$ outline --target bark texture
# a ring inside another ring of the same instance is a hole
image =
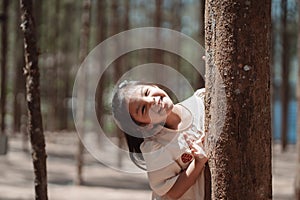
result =
[[[206,144],[210,157],[209,164],[211,173],[212,193],[212,199],[228,199],[232,200],[249,199],[272,199],[271,150],[271,125],[270,102],[270,50],[271,0],[231,0],[221,1],[207,0],[205,17],[206,63],[206,115],[205,128],[207,133]]]
[[[28,130],[30,138],[32,149],[32,156],[34,169],[35,181],[35,200],[47,200],[47,178],[46,161],[45,140],[43,132],[43,128],[41,112],[40,105],[40,84],[39,80],[40,76],[38,65],[38,55],[36,37],[35,26],[33,17],[32,4],[32,0],[20,0],[21,18],[21,27],[24,35],[24,39],[25,61],[26,65],[24,71],[26,78],[26,87],[27,97],[26,95],[28,110]]]

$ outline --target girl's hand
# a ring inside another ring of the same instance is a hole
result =
[[[191,150],[191,152],[195,158],[196,161],[200,161],[204,163],[206,163],[208,159],[206,154],[204,150],[203,149],[202,143],[198,144],[200,143],[196,141],[191,138],[186,134],[184,136],[186,141],[189,146],[189,147]]]
[[[195,160],[196,163],[200,163],[204,165],[208,160],[208,158],[206,154],[201,147],[199,149],[199,145],[197,148],[196,145],[193,145],[190,147],[192,155],[194,156]]]

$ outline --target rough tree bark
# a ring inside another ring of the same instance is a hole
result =
[[[30,138],[32,149],[32,156],[34,169],[35,179],[35,200],[47,200],[47,180],[46,161],[45,140],[43,132],[43,128],[41,112],[40,105],[40,84],[39,79],[40,75],[38,65],[38,56],[36,36],[35,27],[32,8],[32,0],[20,0],[21,20],[21,27],[24,35],[24,39],[25,61],[26,65],[24,71],[26,78],[26,95],[28,110],[28,130]]]
[[[82,63],[87,55],[89,47],[88,46],[89,42],[90,26],[90,17],[91,1],[89,0],[83,0],[82,3],[81,30],[79,59],[80,63]],[[81,80],[77,80],[79,81],[79,86],[77,96],[77,113],[78,122],[81,122],[78,125],[79,132],[84,135],[84,128],[85,114],[84,114],[86,106],[85,103],[85,87],[86,77],[87,76],[83,75]],[[75,184],[80,186],[83,182],[82,173],[84,161],[83,152],[84,154],[84,147],[82,142],[79,138],[78,142],[77,161],[77,176],[75,180]]]
[[[232,200],[247,199],[272,199],[271,150],[271,126],[270,103],[270,50],[271,0],[226,0],[222,1],[206,0],[206,6],[205,36],[207,53],[206,62],[206,115],[205,128],[207,136],[206,141],[206,146],[210,157],[209,164],[211,172],[212,192],[212,199],[228,199]]]

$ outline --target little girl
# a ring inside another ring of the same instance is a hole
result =
[[[115,91],[113,99],[113,113],[115,121],[125,134],[131,159],[138,166],[143,168],[141,165],[145,164],[148,174],[149,183],[153,193],[152,199],[159,200],[179,199],[182,200],[200,200],[204,199],[204,168],[207,158],[202,145],[204,134],[203,128],[204,114],[204,89],[197,90],[193,96],[180,103],[174,105],[167,93],[154,84],[137,82],[138,81],[123,81]]]

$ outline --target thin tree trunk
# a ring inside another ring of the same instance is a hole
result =
[[[282,110],[281,137],[282,151],[286,150],[287,143],[288,123],[288,115],[289,95],[289,48],[287,30],[287,0],[281,0],[281,8],[282,12],[281,21],[282,28],[281,26],[282,52],[282,85],[281,90]]]
[[[163,0],[155,0],[156,9],[155,11],[154,26],[157,27],[161,27],[162,19],[162,8]],[[155,49],[154,52],[154,59],[155,63],[158,63],[163,64],[163,58],[164,54],[163,50]],[[157,35],[157,41],[159,44],[160,40],[161,36],[160,37],[160,33],[158,30]]]
[[[298,155],[297,164],[297,168],[295,182],[295,198],[296,200],[300,200],[300,106],[297,107],[297,113],[297,151]],[[298,47],[297,45],[298,53],[298,75],[297,92],[297,99],[298,105],[299,105],[300,105],[300,27],[298,25],[298,42],[297,40]],[[298,0],[298,22],[300,19],[300,0]]]
[[[2,23],[1,42],[1,95],[0,107],[1,113],[1,121],[0,146],[0,155],[8,153],[7,152],[7,137],[5,132],[6,126],[5,122],[6,108],[6,92],[7,94],[6,85],[6,78],[7,74],[6,70],[7,66],[7,56],[8,36],[7,32],[8,20],[8,12],[9,0],[4,0],[2,1],[3,11],[2,15],[3,19]]]
[[[204,46],[205,40],[205,25],[204,23],[205,19],[204,21],[205,11],[205,1],[207,0],[200,0],[199,3],[200,7],[199,14],[199,41],[202,46]]]
[[[51,102],[53,103],[54,111],[54,119],[56,120],[54,130],[61,130],[61,124],[64,120],[64,114],[62,114],[62,111],[64,111],[64,98],[61,94],[63,89],[64,84],[60,83],[63,79],[62,72],[65,69],[62,67],[61,56],[62,58],[61,52],[64,53],[61,50],[60,39],[60,26],[61,22],[60,13],[61,12],[60,5],[61,1],[59,0],[55,0],[54,4],[55,8],[55,17],[53,17],[55,24],[54,29],[55,47],[53,52],[54,56],[54,73],[56,77],[55,83],[55,87],[54,93],[55,101]]]
[[[80,50],[79,57],[80,63],[83,62],[88,53],[89,48],[88,46],[89,42],[90,26],[90,14],[91,4],[90,0],[83,0],[82,3],[82,11],[81,22],[82,24],[81,29]],[[79,124],[78,127],[80,133],[84,135],[84,127],[85,115],[84,113],[86,108],[85,101],[86,101],[85,96],[85,92],[86,76],[84,73],[81,80],[77,80],[79,81],[79,90],[77,94],[77,112],[78,112],[77,116]],[[84,147],[82,142],[79,138],[78,142],[77,163],[77,176],[75,180],[75,184],[80,186],[83,182],[82,174],[84,161],[83,152],[84,154]]]
[[[70,89],[70,67],[74,62],[75,58],[72,57],[73,53],[72,52],[76,48],[72,48],[71,44],[73,40],[71,39],[69,40],[62,40],[61,43],[61,51],[63,55],[63,61],[61,62],[61,66],[65,66],[61,68],[61,77],[63,81],[64,79],[63,87],[58,91],[60,91],[59,96],[60,102],[63,106],[59,111],[58,109],[59,115],[60,117],[61,115],[61,119],[59,122],[59,128],[60,130],[67,129],[67,131],[69,127],[68,120],[68,100]],[[61,12],[62,16],[61,17],[61,27],[62,38],[67,37],[69,36],[69,32],[74,30],[74,22],[70,24],[70,19],[72,22],[76,13],[73,13],[74,9],[77,5],[71,2],[68,3],[65,3],[61,9],[65,12]]]
[[[63,38],[62,32],[63,34],[64,32],[61,27],[63,27],[63,12],[67,12],[65,9],[61,8],[61,1],[57,0],[55,2],[56,17],[55,21],[61,23],[57,23],[55,27],[55,33],[54,33],[56,40],[55,60],[56,70],[57,79],[56,88],[56,101],[57,103],[55,115],[57,120],[56,124],[58,130],[62,130],[67,129],[68,117],[67,112],[68,114],[67,105],[67,94],[65,91],[69,89],[68,85],[69,83],[69,70],[70,63],[68,59],[69,48],[65,52],[66,47],[64,45],[68,43],[60,40]],[[66,29],[70,29],[69,19]],[[63,82],[60,80],[64,80]]]
[[[180,1],[174,1],[173,5],[172,10],[171,10],[173,14],[171,20],[172,25],[172,29],[177,31],[181,32],[182,25],[181,20],[182,14],[181,9],[183,6],[182,0],[178,0]],[[179,72],[180,72],[181,68],[181,57],[178,55],[169,55],[169,59],[171,59],[171,64],[169,65],[174,67],[173,68]],[[175,42],[174,44],[179,51],[180,53],[181,49],[181,44],[180,40],[176,41],[173,42]],[[177,81],[177,85],[176,87],[180,88],[180,81]]]
[[[204,47],[205,33],[204,19],[205,11],[205,0],[200,0],[199,5],[199,41],[200,45]],[[196,88],[201,88],[205,86],[204,76],[203,78],[199,73],[198,75],[196,84]]]
[[[59,81],[59,71],[62,70],[58,68],[60,63],[59,58],[60,48],[59,50],[60,41],[59,34],[60,20],[59,15],[60,17],[60,4],[61,0],[55,0],[54,2],[52,1],[54,5],[55,15],[51,16],[53,21],[51,24],[53,24],[53,42],[53,50],[52,54],[54,58],[53,66],[53,75],[52,80],[55,86],[51,88],[53,88],[53,100],[51,101],[53,109],[53,117],[54,127],[51,127],[54,131],[58,129],[59,129],[59,121],[61,120],[61,116],[59,114],[60,111],[63,110],[63,100],[59,99],[59,92],[61,88]]]
[[[104,1],[97,1],[97,33],[97,44],[101,43],[105,38],[106,34],[106,14],[105,16],[106,10],[106,2]]]
[[[209,163],[211,172],[212,190],[212,199],[228,199],[232,200],[245,199],[272,199],[271,136],[270,93],[270,44],[271,4],[270,0],[263,1],[259,0],[248,1],[234,0],[226,0],[222,1],[206,0],[205,40],[207,53],[206,62],[206,117],[205,121],[206,139],[206,147],[210,156]]]
[[[112,34],[114,35],[118,33],[121,29],[120,27],[122,26],[120,14],[118,12],[118,2],[117,0],[113,0],[112,3],[111,7],[114,18],[113,17],[112,28]],[[122,67],[122,62],[121,58],[120,58],[115,61],[114,72],[114,82],[116,83],[121,77],[124,69]],[[123,144],[123,139],[124,135],[120,129],[119,130],[118,128],[116,133],[118,138],[118,147],[121,148],[122,148]],[[122,160],[122,155],[119,150],[118,153],[117,165],[120,169],[122,167],[123,159]],[[119,49],[121,45],[125,45],[124,44],[116,43],[114,48],[116,53],[118,48]]]
[[[16,17],[15,26],[16,33],[15,40],[16,41],[15,45],[15,49],[21,49],[18,51],[16,51],[15,56],[15,63],[14,61],[15,68],[14,87],[14,101],[13,118],[14,123],[13,127],[14,133],[20,132],[21,130],[21,116],[22,118],[24,108],[22,107],[22,103],[25,99],[26,101],[25,94],[25,80],[23,74],[23,69],[25,66],[24,55],[24,51],[22,42],[21,38],[22,34],[20,28],[20,17]],[[19,5],[18,3],[15,4],[16,8],[16,12],[19,14],[16,16],[20,16]]]
[[[40,84],[39,80],[40,76],[38,64],[38,56],[36,36],[35,27],[32,8],[32,0],[20,0],[21,18],[21,27],[24,34],[24,39],[25,59],[26,65],[24,70],[26,77],[26,86],[27,96],[26,96],[28,108],[28,132],[29,132],[32,149],[32,155],[35,177],[35,200],[47,200],[47,178],[46,161],[45,140],[43,132],[43,128],[41,112],[40,105],[40,89],[39,91]]]
[[[124,29],[127,30],[129,30],[130,26],[130,22],[129,18],[130,12],[130,2],[132,1],[128,0],[125,2],[125,13],[126,11],[125,16]]]
[[[14,84],[15,82],[14,91],[15,89],[14,99],[13,118],[14,122],[13,127],[14,133],[18,133],[21,132],[22,134],[26,134],[21,131],[22,121],[21,119],[24,114],[24,109],[23,104],[22,102],[26,100],[25,95],[25,82],[23,74],[23,69],[25,65],[24,60],[24,53],[23,50],[20,50],[19,53],[16,53],[17,61],[15,65],[15,71],[16,71]],[[18,44],[17,47],[21,47]],[[22,56],[23,56],[23,57],[19,57]]]
[[[106,34],[106,14],[105,16],[106,11],[105,10],[106,6],[106,2],[104,1],[97,1],[97,11],[98,9],[97,16],[97,40],[97,44],[101,43],[105,38]],[[102,76],[99,82],[99,85],[97,89],[96,98],[96,102],[97,116],[100,124],[102,127],[102,118],[104,115],[104,111],[103,98],[104,88],[105,78],[106,77]]]

